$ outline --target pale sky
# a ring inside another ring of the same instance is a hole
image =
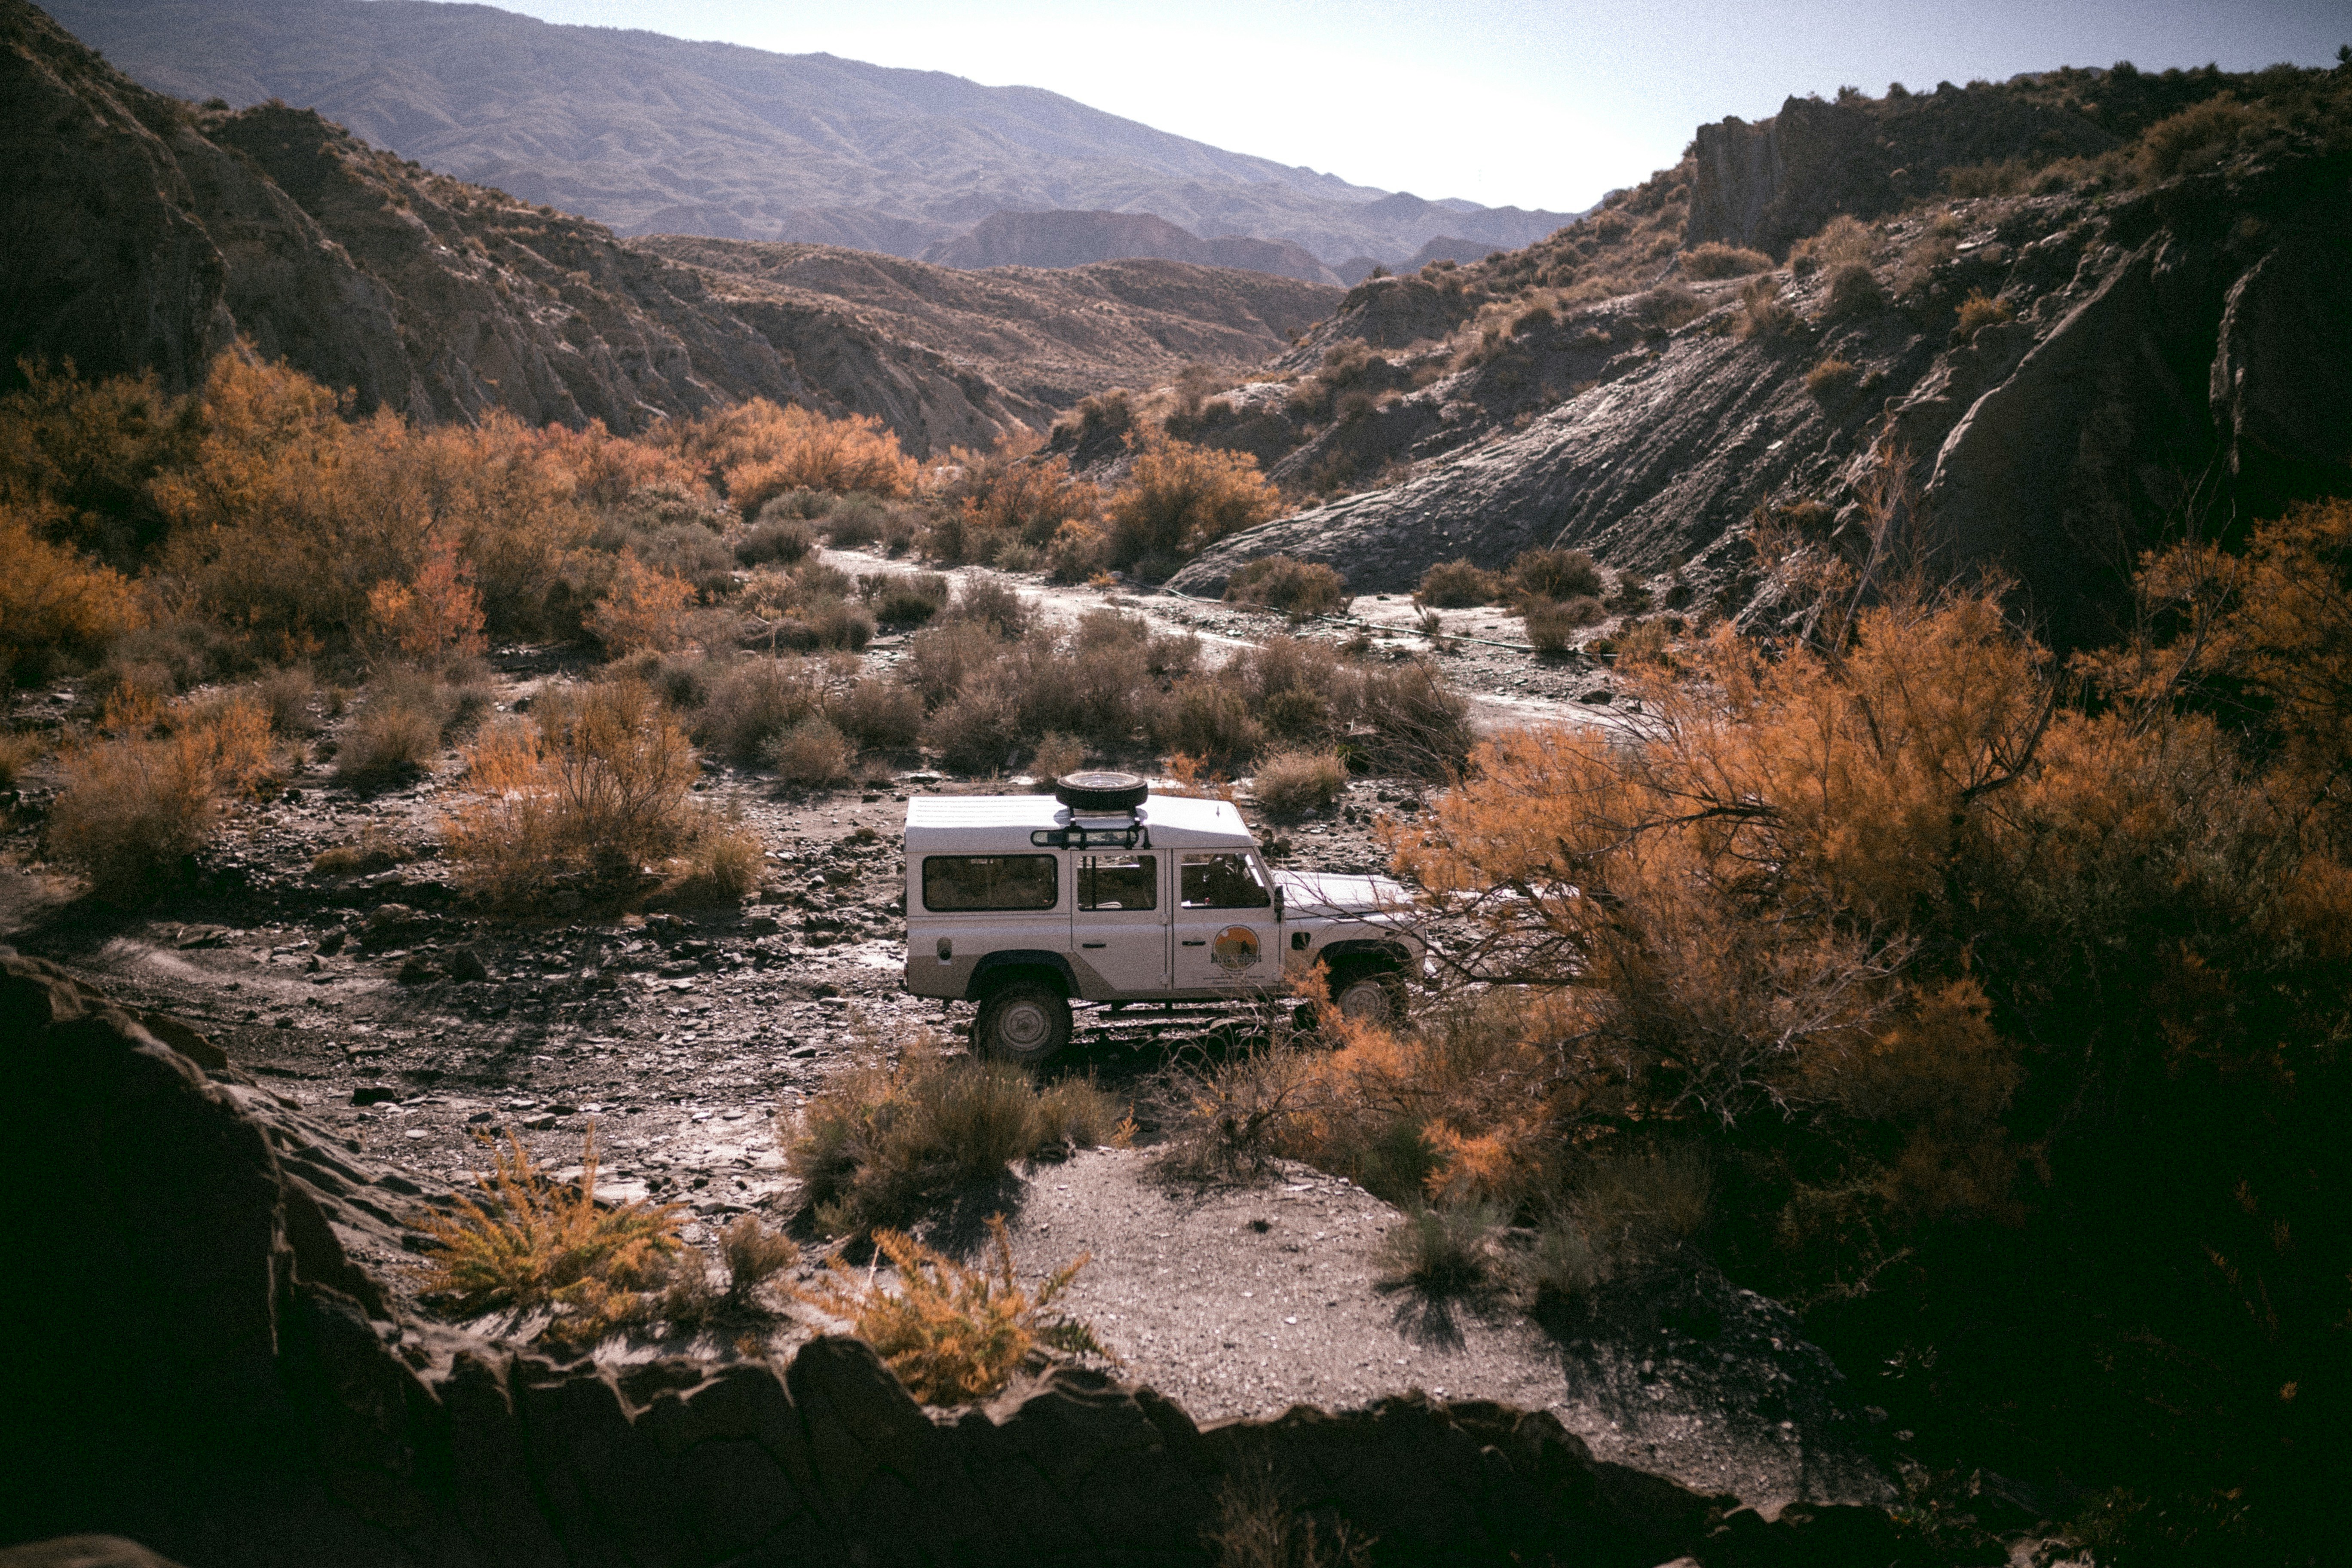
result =
[[[557,22],[635,27],[789,53],[824,52],[884,65],[942,70],[988,84],[1039,86],[1167,132],[1379,187],[1500,205],[1575,211],[1675,160],[1701,120],[1769,117],[1785,96],[1857,85],[1876,95],[1896,79],[1916,89],[2070,64],[2252,68],[2283,60],[2326,65],[2352,36],[2352,7],[2316,0],[1852,0],[1844,5],[1761,0],[1198,0],[1150,6],[1036,0],[979,6],[942,0],[492,0],[500,6]]]

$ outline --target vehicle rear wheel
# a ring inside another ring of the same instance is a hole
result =
[[[971,1034],[976,1055],[1031,1067],[1052,1057],[1067,1043],[1073,1025],[1068,1001],[1055,988],[1038,982],[1014,980],[994,990],[982,1002]]]
[[[1329,993],[1333,1005],[1343,1018],[1376,1024],[1401,1022],[1404,1014],[1403,977],[1392,965],[1360,963],[1344,967],[1331,978]]]

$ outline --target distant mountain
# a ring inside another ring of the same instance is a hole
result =
[[[1113,259],[1150,258],[1259,271],[1337,287],[1339,276],[1311,253],[1296,245],[1234,236],[1203,239],[1150,213],[1057,212],[994,214],[959,238],[930,247],[924,258],[955,268],[982,268],[1012,266],[1065,268]]]
[[[486,6],[410,0],[53,0],[47,9],[67,27],[141,83],[178,97],[245,106],[274,99],[316,110],[369,142],[435,168],[597,219],[621,234],[693,233],[732,238],[814,241],[913,257],[940,250],[996,213],[1108,212],[1155,216],[1192,236],[1237,236],[1299,248],[1328,263],[1361,256],[1397,266],[1438,236],[1515,247],[1548,235],[1573,216],[1393,195],[1168,134],[1034,88],[990,88],[942,73],[892,69],[821,55],[782,55],[639,31],[551,25]]]
[[[1340,291],[1319,284],[1169,261],[1136,260],[1071,271],[965,273],[854,252],[703,241],[691,267],[619,242],[607,228],[425,170],[357,141],[309,109],[198,109],[134,84],[24,0],[0,0],[0,388],[21,357],[73,363],[90,377],[151,369],[173,392],[196,384],[213,356],[238,339],[352,395],[360,412],[389,407],[423,422],[471,422],[493,411],[576,426],[594,418],[621,432],[757,396],[879,417],[918,455],[1044,426],[1069,402],[1119,382],[1150,384],[1194,361],[1234,371],[1268,355],[1335,306]]]
[[[1257,273],[1152,258],[1113,260],[1056,269],[1008,266],[967,272],[879,254],[822,246],[674,237],[640,237],[630,245],[697,268],[714,296],[813,374],[830,358],[801,328],[784,323],[845,316],[862,337],[896,342],[978,372],[1035,426],[1087,395],[1118,385],[1142,388],[1167,384],[1188,364],[1201,363],[1235,375],[1287,349],[1292,340],[1334,312],[1343,296],[1338,288]]]

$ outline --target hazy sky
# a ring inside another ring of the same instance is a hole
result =
[[[2352,9],[2338,0],[1679,0],[1592,4],[1583,0],[1193,0],[1152,5],[1025,0],[983,6],[944,0],[491,0],[549,21],[626,26],[794,53],[822,51],[879,64],[950,71],[990,85],[1036,85],[1169,132],[1388,189],[1571,211],[1675,161],[1701,120],[1769,117],[1785,96],[1858,85],[1875,94],[1897,79],[1915,89],[2068,64],[2253,68],[2279,61],[2332,64],[2337,45],[2352,40]]]

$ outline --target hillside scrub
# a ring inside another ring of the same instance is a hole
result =
[[[1343,575],[1327,563],[1304,562],[1276,554],[1254,560],[1235,571],[1229,579],[1223,596],[1227,602],[1259,605],[1286,613],[1295,621],[1343,610],[1349,600]]]
[[[1270,520],[1280,510],[1279,496],[1259,472],[1256,459],[1249,455],[1207,449],[1161,437],[1148,442],[1134,458],[1126,484],[1113,496],[1108,508],[1108,559],[1114,567],[1141,569],[1147,576],[1162,575],[1224,536]]]
[[[1560,979],[1433,1112],[1428,1036],[1355,1037],[1314,1074],[1349,1117],[1296,1121],[1292,1146],[1401,1194],[1409,1176],[1432,1198],[1600,1213],[1590,1160],[1657,1138],[1707,1157],[1706,1245],[1755,1288],[1811,1306],[1815,1336],[1894,1368],[1873,1396],[1937,1418],[1970,1462],[2063,1465],[2077,1478],[2168,1498],[2244,1552],[2286,1556],[2295,1497],[2327,1490],[2312,1471],[2339,1414],[2278,1393],[2336,1388],[2351,1237],[2332,1197],[2346,1177],[2338,1131],[2352,1092],[2337,1042],[2352,1022],[2352,858],[2337,787],[2352,738],[2343,721],[2352,508],[2338,501],[2258,528],[2242,557],[2200,547],[2150,562],[2147,636],[2074,666],[2088,693],[1981,595],[1898,595],[1771,658],[1727,630],[1676,654],[1687,670],[1620,666],[1644,714],[1639,746],[1570,729],[1503,735],[1479,748],[1465,783],[1398,838],[1400,866],[1440,896],[1465,899],[1486,933],[1473,968]],[[2200,1499],[2243,1486],[2249,1507],[2218,1516]]]
[[[1097,486],[1073,477],[1066,456],[1038,457],[1036,437],[1008,437],[985,455],[957,447],[936,471],[940,477],[929,494],[943,511],[923,539],[923,552],[943,564],[1002,564],[1006,552],[1018,547],[1039,552],[1051,547],[1066,527],[1091,525],[1099,515],[1102,501]]]
[[[181,704],[117,733],[68,747],[59,761],[63,787],[51,809],[47,833],[49,853],[88,875],[100,899],[129,904],[160,889],[210,837],[226,802],[255,794],[274,782],[278,761],[266,708],[247,695],[235,694],[215,702]]]
[[[893,499],[911,494],[919,478],[918,464],[900,450],[897,437],[870,416],[856,416],[836,419],[797,406],[781,406],[761,397],[728,409],[661,427],[656,443],[694,467],[704,481],[719,487],[741,515],[755,516],[771,499],[795,489],[846,494],[862,491]]]

